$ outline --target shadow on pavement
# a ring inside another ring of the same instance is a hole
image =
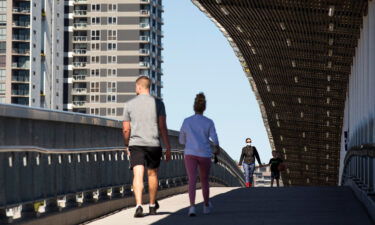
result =
[[[159,221],[152,224],[155,225],[192,225],[206,225],[210,224],[217,225],[225,224],[252,225],[369,225],[374,224],[369,217],[365,209],[352,193],[351,189],[344,187],[288,187],[283,188],[262,188],[236,189],[216,196],[211,199],[215,210],[209,215],[203,215],[203,204],[197,204],[197,217],[187,217],[188,208],[182,209]]]

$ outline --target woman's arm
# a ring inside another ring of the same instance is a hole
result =
[[[179,143],[183,145],[187,144],[186,143],[186,139],[185,126],[185,122],[186,124],[185,119],[180,129],[179,138]]]

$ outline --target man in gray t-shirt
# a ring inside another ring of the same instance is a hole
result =
[[[157,173],[160,163],[162,155],[162,150],[160,142],[160,135],[166,148],[166,160],[170,161],[170,145],[168,137],[168,132],[166,122],[166,114],[164,105],[162,101],[150,96],[150,78],[141,75],[136,82],[136,90],[137,96],[126,103],[124,109],[123,134],[125,142],[125,149],[130,159],[130,165],[134,175],[133,182],[133,187],[137,206],[136,207],[135,217],[144,217],[142,206],[143,179],[145,167],[147,167],[150,198],[150,215],[155,215],[159,205],[156,199],[158,184],[158,177]]]

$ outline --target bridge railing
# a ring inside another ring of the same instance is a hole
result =
[[[372,218],[375,220],[375,145],[363,145],[359,147],[354,147],[349,150],[346,155],[344,162],[344,167],[342,177],[342,185],[346,185],[351,187],[354,191],[357,196],[367,208]]]
[[[0,163],[0,209],[5,219],[9,221],[23,217],[27,215],[38,216],[46,212],[62,210],[66,208],[78,207],[88,201],[90,202],[114,198],[125,198],[132,195],[131,190],[132,173],[129,168],[129,162],[123,148],[123,141],[120,121],[80,114],[43,110],[32,108],[9,105],[0,105]],[[159,169],[160,189],[167,189],[182,186],[188,182],[183,161],[183,146],[178,144],[178,132],[170,131],[169,136],[173,148],[171,161],[167,163],[163,160]],[[227,186],[243,186],[244,182],[240,170],[226,152],[222,151],[219,157],[219,163],[213,164],[210,176],[211,182]]]

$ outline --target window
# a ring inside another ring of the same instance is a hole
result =
[[[5,97],[1,96],[0,97],[0,103],[5,103]]]
[[[5,40],[6,38],[6,29],[4,28],[0,28],[0,40]]]
[[[91,33],[91,40],[100,40],[100,30],[92,30]]]
[[[0,26],[6,26],[6,15],[4,14],[0,14]]]
[[[5,94],[5,84],[4,83],[0,83],[0,94]]]
[[[100,4],[92,4],[92,11],[100,11]]]
[[[109,4],[108,7],[108,11],[117,11],[117,5],[115,4]]]
[[[117,57],[115,56],[108,56],[107,60],[108,58],[108,63],[116,63],[117,61]]]
[[[4,55],[0,55],[0,67],[5,67],[6,65],[6,56]]]
[[[99,102],[100,96],[98,95],[91,95],[91,99],[90,97],[92,103],[96,103]]]
[[[0,42],[0,53],[6,53],[6,42]]]
[[[92,44],[91,45],[91,51],[99,51],[100,49],[100,44],[98,43],[94,43]]]
[[[2,69],[0,69],[0,81],[5,81],[6,77],[6,70]]]
[[[90,87],[90,92],[99,92],[99,84],[100,86],[99,82],[91,82],[91,87],[90,85],[91,89]]]
[[[2,12],[6,12],[6,3],[7,5],[6,0],[0,0],[0,11]]]
[[[100,17],[92,17],[91,20],[92,25],[100,24]]]
[[[91,72],[91,76],[94,77],[98,77],[100,74],[100,70],[98,69],[92,69]]]
[[[116,114],[116,108],[107,108],[107,116],[115,116]]]
[[[99,115],[99,108],[91,108],[90,111],[91,114],[95,115]]]
[[[108,24],[117,24],[117,18],[115,17],[108,17]]]
[[[115,69],[108,69],[107,74],[109,76],[117,76],[117,70]]]
[[[92,56],[91,59],[91,64],[96,64],[100,63],[100,57],[98,56]]]
[[[113,50],[117,50],[117,44],[115,43],[109,43],[107,44],[108,48],[106,48],[110,51]]]
[[[116,92],[116,82],[108,82],[107,85],[107,92],[111,93],[112,92]]]
[[[116,102],[116,95],[108,95],[107,98],[107,102]]]
[[[117,30],[108,30],[108,40],[117,40]]]

